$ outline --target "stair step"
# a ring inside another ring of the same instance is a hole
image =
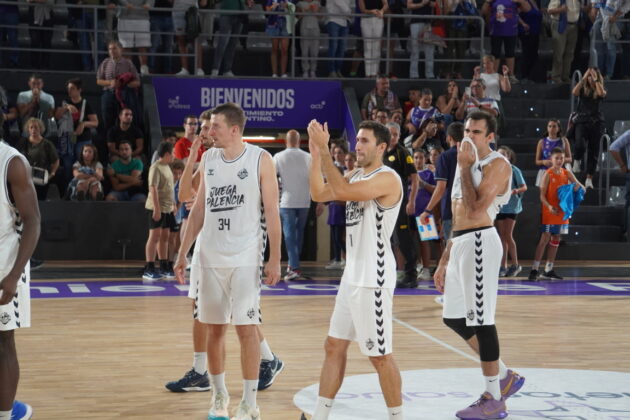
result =
[[[585,225],[571,224],[569,230],[569,234],[565,236],[565,241],[570,242],[582,243],[585,242],[609,242],[607,241],[613,242],[620,241],[621,237],[621,225]]]
[[[627,260],[630,253],[630,242],[578,242],[568,241],[559,248],[558,259],[589,260]]]

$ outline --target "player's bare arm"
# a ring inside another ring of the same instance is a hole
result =
[[[434,274],[434,283],[437,289],[440,293],[444,293],[444,289],[446,269],[450,258],[450,252],[452,244],[452,241],[449,240],[445,249],[442,255],[435,273]]]
[[[180,179],[179,186],[178,199],[181,203],[192,199],[196,190],[195,185],[195,178],[198,186],[200,175],[199,167],[196,172],[194,170],[196,157],[198,153],[198,151],[202,144],[202,140],[200,136],[196,136],[191,146],[189,157],[194,157],[191,159],[187,159],[185,165],[184,170]]]
[[[270,248],[269,259],[264,268],[265,278],[265,283],[272,286],[278,283],[280,279],[281,239],[281,226],[279,212],[279,191],[276,170],[271,157],[268,153],[263,153],[261,160],[261,171],[260,176],[261,194],[266,222]]]
[[[15,295],[17,284],[22,275],[25,266],[29,260],[36,247],[40,232],[40,214],[35,190],[31,178],[30,171],[30,167],[18,158],[13,158],[8,165],[7,176],[7,182],[9,185],[9,190],[23,224],[23,228],[16,259],[11,270],[0,282],[0,305],[8,304]]]
[[[558,210],[547,201],[546,196],[548,190],[549,182],[549,173],[545,172],[541,181],[540,192],[540,198],[542,205],[548,208],[552,214],[558,214]]]

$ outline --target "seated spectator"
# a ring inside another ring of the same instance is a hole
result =
[[[57,152],[53,143],[42,136],[44,129],[44,124],[40,119],[34,118],[30,118],[25,124],[25,129],[29,134],[28,138],[24,138],[18,143],[17,148],[27,159],[33,170],[33,179],[37,194],[38,200],[46,200],[49,187],[49,181],[54,178],[59,167],[59,158]]]
[[[329,76],[334,78],[343,77],[341,71],[345,54],[346,44],[349,31],[352,19],[350,16],[344,16],[353,12],[354,0],[328,0],[326,4],[329,15],[327,18],[326,28],[329,36],[328,58],[332,59],[328,62],[328,71]]]
[[[427,119],[433,117],[440,112],[438,109],[432,105],[433,97],[432,91],[427,88],[422,89],[418,105],[408,112],[406,123],[406,127],[409,133],[410,134],[415,136],[420,134],[419,129],[420,125]]]
[[[55,106],[55,102],[53,96],[43,91],[44,83],[42,77],[38,74],[32,74],[28,81],[29,90],[23,91],[18,94],[17,101],[17,107],[20,119],[23,122],[33,118],[38,118],[45,124],[41,134],[46,134],[46,130],[48,126],[48,120],[52,117]],[[26,126],[24,123],[24,129],[22,133],[23,138],[30,135],[26,130]]]
[[[272,38],[271,64],[273,77],[278,77],[278,53],[280,52],[280,73],[282,77],[288,77],[287,71],[289,39],[289,34],[287,24],[287,18],[285,14],[269,14],[267,17],[266,34]],[[293,8],[293,1],[288,1],[266,0],[265,9],[267,11],[280,12],[289,13],[289,8]]]
[[[153,1],[147,0],[120,0],[121,7],[118,13],[118,36],[122,47],[126,49],[137,49],[139,53],[139,61],[141,65],[140,71],[142,75],[149,74],[147,53],[149,46],[151,48],[149,8],[153,5]]]
[[[302,61],[303,78],[316,78],[317,58],[319,54],[320,31],[319,28],[318,16],[313,15],[313,13],[318,13],[321,6],[319,0],[300,0],[296,7],[299,12],[304,13],[300,18],[300,34],[303,38],[300,41]]]
[[[146,198],[142,188],[143,183],[142,178],[142,172],[144,168],[142,161],[132,157],[132,150],[131,143],[127,140],[121,140],[118,145],[118,153],[119,159],[116,160],[108,167],[107,174],[111,182],[112,189],[105,199],[108,201],[144,201]]]
[[[388,110],[386,109],[378,109],[375,114],[374,120],[384,125],[388,123],[390,114]]]
[[[368,120],[374,109],[386,109],[391,112],[402,110],[398,97],[390,88],[390,82],[388,76],[380,76],[376,78],[376,87],[364,96],[361,106],[361,113],[363,120]]]
[[[109,157],[112,162],[120,157],[119,146],[122,141],[127,141],[132,145],[133,157],[141,159],[144,148],[144,138],[142,131],[132,124],[134,114],[131,109],[123,108],[120,112],[118,125],[111,127],[107,133],[107,142],[109,153]]]
[[[412,143],[412,150],[417,150],[421,149],[428,152],[436,148],[443,149],[447,148],[446,133],[443,121],[439,115],[440,118],[432,117],[424,120],[418,131],[418,135]]]
[[[176,159],[180,159],[185,163],[189,155],[192,144],[197,134],[199,125],[198,118],[194,115],[189,115],[185,118],[184,125],[184,137],[179,138],[175,144],[173,153]],[[195,156],[195,162],[200,162],[202,156],[206,149],[203,145],[198,151],[197,156]]]
[[[482,60],[483,68],[480,66],[475,66],[473,77],[471,84],[474,83],[474,80],[480,78],[485,82],[485,96],[494,99],[497,103],[499,111],[499,128],[500,130],[504,123],[503,118],[504,113],[501,101],[501,92],[508,93],[511,91],[510,75],[510,71],[507,65],[502,65],[502,75],[497,72],[498,61],[493,55],[485,55]]]
[[[109,57],[104,60],[100,65],[97,72],[97,84],[103,88],[103,92],[101,98],[101,113],[103,124],[106,130],[114,126],[116,118],[122,108],[130,108],[137,117],[136,122],[136,126],[142,126],[138,95],[135,89],[140,86],[139,76],[133,63],[129,59],[122,57],[122,46],[120,42],[113,40],[108,43],[108,49]]]
[[[4,139],[9,145],[14,145],[16,142],[12,137],[11,127],[15,124],[17,124],[18,118],[18,112],[17,108],[15,104],[10,98],[7,93],[4,87],[0,86],[0,113],[2,113],[3,119],[2,127],[4,132]],[[19,129],[16,131],[19,132]]]
[[[62,106],[55,110],[55,118],[58,123],[58,132],[59,140],[57,143],[60,156],[68,155],[68,159],[63,159],[64,173],[66,177],[66,182],[70,180],[73,169],[73,161],[79,158],[84,145],[92,143],[96,128],[98,127],[98,117],[86,99],[82,98],[82,80],[78,78],[67,80],[66,87],[69,96],[62,102]]]
[[[102,182],[104,176],[103,167],[98,158],[98,153],[96,148],[93,144],[87,143],[82,146],[78,159],[73,166],[73,178],[69,184],[67,194],[68,199],[75,201],[92,200],[97,201],[104,200]]]
[[[456,119],[455,114],[462,100],[462,96],[460,93],[459,86],[455,80],[449,80],[447,86],[446,92],[439,96],[436,102],[436,106],[440,113],[444,115],[446,127],[447,126]]]
[[[471,95],[464,93],[463,99],[460,104],[456,112],[456,119],[462,121],[471,113],[481,110],[485,111],[496,117],[499,115],[499,109],[496,100],[487,97],[485,91],[485,82],[480,78],[474,80],[471,84]]]
[[[421,90],[415,87],[408,90],[408,100],[404,102],[403,107],[403,114],[406,116],[412,108],[418,106],[421,94]]]

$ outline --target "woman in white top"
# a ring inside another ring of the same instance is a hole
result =
[[[511,91],[511,84],[509,76],[509,69],[507,65],[503,65],[501,69],[502,73],[498,73],[498,60],[492,55],[485,55],[482,59],[482,66],[475,66],[471,85],[475,79],[480,78],[485,82],[485,96],[495,100],[499,109],[499,116],[498,118],[499,132],[504,125],[504,110],[501,101],[501,92],[508,93]]]

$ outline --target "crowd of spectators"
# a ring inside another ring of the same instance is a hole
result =
[[[271,40],[271,72],[275,77],[288,76],[291,35],[304,37],[296,45],[296,57],[301,57],[301,75],[309,78],[317,76],[319,49],[323,29],[328,35],[327,70],[321,74],[333,77],[356,75],[362,58],[367,78],[401,68],[394,63],[384,63],[383,55],[396,58],[398,44],[409,61],[408,74],[410,78],[422,77],[419,64],[423,63],[423,78],[431,79],[452,74],[466,77],[463,63],[458,60],[478,51],[479,20],[469,20],[477,15],[486,21],[485,30],[490,40],[492,56],[505,59],[506,69],[495,68],[513,84],[520,79],[542,81],[548,70],[550,83],[567,83],[582,51],[588,50],[591,65],[597,65],[607,80],[616,74],[624,78],[630,77],[630,55],[623,55],[619,72],[614,72],[619,49],[627,53],[630,47],[616,41],[630,39],[630,23],[620,21],[630,11],[630,1],[617,1],[607,7],[603,0],[391,0],[173,0],[115,0],[67,1],[62,18],[53,14],[65,7],[52,0],[29,2],[28,15],[22,18],[16,5],[0,5],[0,25],[0,42],[5,48],[0,59],[0,67],[51,68],[51,42],[58,23],[67,25],[66,37],[80,53],[75,55],[78,69],[91,72],[104,55],[107,41],[117,40],[122,48],[137,55],[139,74],[166,73],[181,75],[205,75],[203,45],[215,44],[213,55],[208,61],[211,75],[233,76],[232,66],[239,39],[246,48],[243,36],[248,34],[248,15],[233,13],[251,11],[256,1],[265,12],[265,33]],[[541,36],[551,40],[552,58],[549,69],[540,69],[539,50]],[[28,23],[31,52],[23,52],[18,48],[17,25],[21,23]],[[218,9],[215,14],[201,13],[197,27],[191,23],[190,9]],[[353,51],[346,51],[350,34],[357,40]],[[439,53],[453,62],[435,63],[435,53]],[[179,72],[171,55],[175,50],[179,53]],[[355,61],[344,67],[342,59],[351,54]],[[96,11],[78,6],[107,6]],[[386,45],[381,40],[387,36],[395,38]],[[521,54],[518,67],[516,61],[519,42]],[[444,21],[440,16],[460,17]],[[195,66],[190,65],[190,55],[195,57]],[[484,66],[482,74],[493,74]],[[325,11],[329,16],[313,15]],[[356,18],[343,14],[358,13]],[[405,18],[391,16],[404,13]]]

